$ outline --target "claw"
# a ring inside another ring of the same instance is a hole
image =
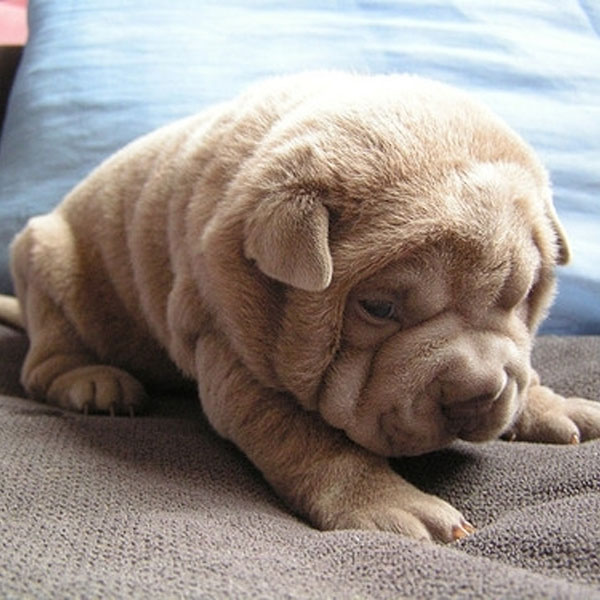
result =
[[[470,535],[476,531],[475,527],[471,524],[465,521],[458,525],[453,526],[452,531],[452,536],[453,540],[457,541],[462,539]]]
[[[476,530],[475,526],[474,526],[470,523],[466,521],[462,523],[463,530],[464,529],[470,534],[474,533]]]
[[[580,442],[580,438],[578,434],[577,433],[573,433],[570,438],[569,443],[571,445],[578,445]]]

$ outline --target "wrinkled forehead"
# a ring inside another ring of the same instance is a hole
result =
[[[484,273],[490,276],[509,268],[516,270],[535,271],[539,265],[541,256],[533,226],[526,218],[502,219],[491,213],[479,222],[453,224],[443,219],[400,224],[396,227],[388,220],[379,224],[373,222],[368,230],[335,244],[333,249],[334,261],[339,277],[356,282],[377,273],[381,276],[386,273],[388,265],[401,264],[406,277],[421,277],[424,273],[442,270],[450,274],[466,273],[465,278],[470,271],[477,277]],[[398,269],[390,268],[391,273],[396,273]]]
[[[541,264],[540,254],[530,236],[511,243],[508,239],[476,240],[447,236],[428,244],[423,244],[407,251],[402,257],[396,258],[358,283],[356,287],[378,288],[383,291],[419,289],[430,290],[439,290],[443,288],[454,297],[481,296],[495,298],[502,294],[508,286],[517,293],[525,293],[535,280]]]
[[[504,269],[535,271],[541,257],[544,262],[554,263],[554,234],[545,212],[542,187],[520,166],[479,165],[468,172],[454,173],[426,189],[413,187],[403,190],[394,190],[379,197],[377,202],[364,205],[352,219],[332,231],[332,249],[339,276],[357,281],[355,274],[363,279],[399,259],[418,274],[437,261],[449,272],[472,271],[476,274],[500,272]]]

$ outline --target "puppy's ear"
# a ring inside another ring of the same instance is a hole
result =
[[[547,213],[556,235],[557,246],[558,250],[557,263],[560,265],[565,265],[570,261],[571,255],[570,245],[569,244],[566,233],[561,223],[551,200],[548,200],[546,207]]]
[[[294,196],[280,196],[263,199],[247,219],[245,226],[244,252],[247,258],[255,260],[260,270],[270,277],[287,284],[308,291],[321,291],[328,287],[332,279],[333,265],[328,242],[329,218],[328,211],[320,201],[301,192]]]

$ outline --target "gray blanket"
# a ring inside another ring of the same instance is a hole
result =
[[[394,463],[404,476],[455,504],[479,528],[473,536],[449,546],[419,543],[386,533],[352,531],[318,532],[288,512],[264,483],[260,475],[235,448],[212,433],[193,398],[157,398],[150,415],[133,419],[74,415],[24,399],[16,378],[26,343],[22,336],[4,328],[0,329],[0,597],[110,598],[402,598],[600,598],[600,442],[573,447],[497,442],[481,445],[457,444],[448,450]],[[543,376],[560,391],[600,398],[600,337],[539,339],[534,360]]]

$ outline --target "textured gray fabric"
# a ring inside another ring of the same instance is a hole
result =
[[[445,451],[394,463],[398,470],[420,486],[451,501],[479,527],[476,535],[450,546],[413,542],[391,534],[359,531],[318,532],[285,510],[243,455],[212,433],[193,399],[159,398],[149,416],[132,419],[74,415],[21,398],[16,374],[26,345],[23,337],[3,328],[0,335],[0,480],[0,597],[257,598],[519,598],[600,598],[600,442],[571,447],[498,442],[481,445],[458,444]],[[534,359],[545,379],[559,390],[600,398],[600,337],[548,338],[539,340]]]

